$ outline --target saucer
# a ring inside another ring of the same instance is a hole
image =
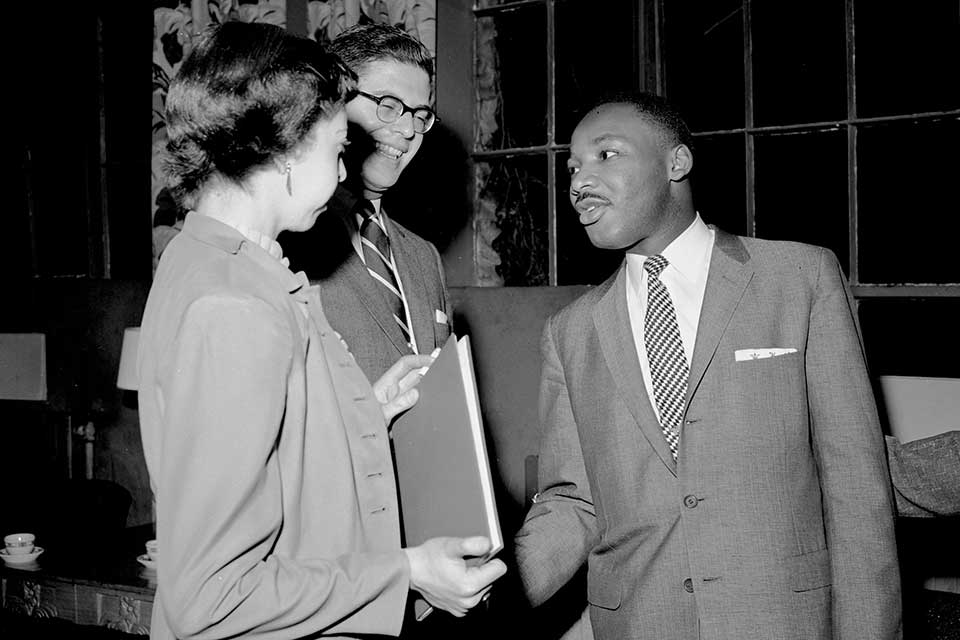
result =
[[[152,561],[147,554],[142,554],[136,558],[138,562],[148,569],[156,570],[156,563],[153,559]]]
[[[0,558],[9,565],[22,565],[30,563],[36,560],[37,557],[45,551],[41,546],[35,546],[33,552],[26,554],[9,554],[5,548],[0,550]]]

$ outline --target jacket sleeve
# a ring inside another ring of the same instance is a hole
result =
[[[893,483],[898,514],[902,516],[915,517],[955,516],[960,515],[960,430],[952,430],[914,441],[902,442],[891,436],[886,437],[888,459]]]
[[[543,362],[540,393],[540,410],[541,433],[538,467],[538,492],[521,528],[515,537],[516,560],[522,584],[528,599],[533,606],[541,605],[570,580],[586,560],[598,537],[598,526],[576,424],[568,393],[562,364],[557,352],[552,321],[548,321],[542,336],[541,347]]]
[[[399,634],[408,587],[409,568],[402,550],[379,553],[351,553],[299,560],[275,552],[274,545],[284,524],[282,508],[284,489],[277,448],[286,408],[287,387],[296,341],[288,316],[258,299],[219,295],[200,298],[190,305],[164,359],[160,380],[163,414],[160,463],[155,484],[158,489],[158,538],[162,556],[158,571],[158,588],[165,618],[178,638],[286,638],[320,634]],[[326,526],[348,526],[333,521]]]
[[[834,638],[898,638],[901,633],[900,581],[894,527],[894,509],[884,444],[863,350],[852,296],[835,257],[829,250],[822,250],[814,301],[810,319],[806,366],[813,449],[819,469],[825,516],[826,536],[831,558]]]

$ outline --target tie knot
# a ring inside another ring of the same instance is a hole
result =
[[[355,206],[355,210],[363,219],[363,224],[366,225],[376,214],[376,210],[372,202],[366,199],[359,199]]]
[[[378,250],[385,260],[389,260],[391,255],[389,238],[377,218],[375,210],[372,204],[369,200],[360,200],[357,206],[357,210],[361,215],[365,216],[360,226],[360,236],[370,242]]]
[[[661,273],[669,263],[668,260],[661,255],[657,255],[647,258],[642,266],[647,272],[651,278],[658,278]]]
[[[362,236],[372,239],[374,242],[378,242],[380,238],[385,236],[376,217],[376,212],[372,203],[368,200],[362,200],[358,202],[356,210],[363,218],[360,227],[360,231]]]

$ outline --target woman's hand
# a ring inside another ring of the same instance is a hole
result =
[[[402,357],[381,376],[373,385],[374,394],[380,402],[385,421],[389,425],[395,416],[413,406],[419,397],[416,387],[426,370],[434,360],[434,356],[428,355],[408,355]]]
[[[484,537],[461,538],[445,537],[432,539],[419,546],[404,549],[411,567],[410,580],[411,588],[419,592],[431,606],[444,610],[457,617],[462,617],[484,599],[490,591],[493,582],[506,573],[506,565],[499,559],[485,560],[476,565],[468,560],[484,557],[490,550],[490,540]]]

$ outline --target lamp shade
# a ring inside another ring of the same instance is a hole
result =
[[[138,390],[137,360],[137,355],[140,332],[140,327],[128,327],[124,331],[117,382],[117,388],[128,390]]]

